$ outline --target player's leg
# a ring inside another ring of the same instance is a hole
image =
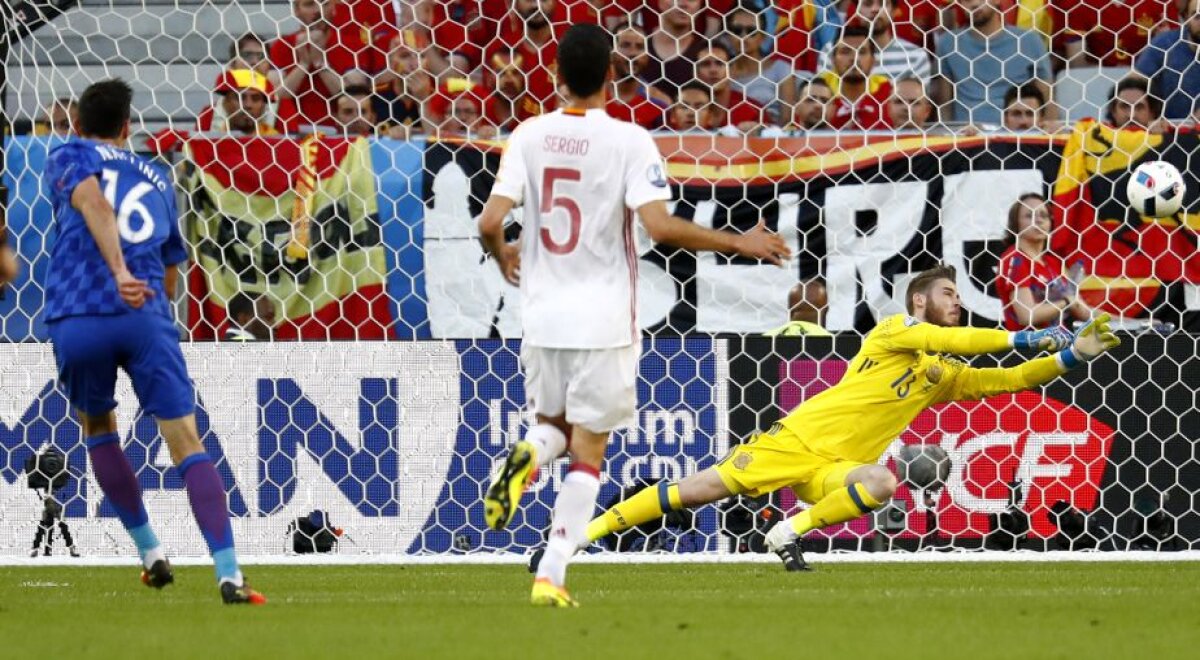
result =
[[[717,464],[688,477],[675,484],[664,482],[644,489],[628,499],[617,503],[588,525],[588,540],[593,541],[609,534],[623,531],[659,518],[674,510],[694,507],[742,494],[757,496],[803,479],[814,467],[805,458],[798,440],[790,431],[780,427],[755,436],[750,442],[736,446]]]
[[[124,365],[143,408],[155,417],[160,433],[166,441],[172,460],[183,480],[194,516],[213,559],[219,588],[225,603],[263,604],[267,599],[247,587],[238,565],[225,489],[221,479],[199,437],[194,414],[195,396],[173,322],[166,317],[151,317],[145,321],[141,333],[131,338],[127,346],[127,358]]]
[[[150,523],[144,504],[138,479],[122,449],[114,412],[93,415],[76,411],[83,429],[91,465],[96,479],[136,546],[144,568],[140,579],[148,586],[160,589],[174,581],[172,568]]]
[[[93,474],[136,546],[143,565],[142,582],[158,589],[173,581],[173,574],[146,512],[138,479],[121,447],[114,411],[116,403],[113,397],[117,370],[117,347],[112,338],[125,332],[119,325],[122,317],[71,317],[51,323],[49,328],[60,380],[82,428]]]
[[[509,450],[500,469],[495,474],[484,499],[486,524],[493,529],[502,529],[511,521],[523,493],[536,476],[538,469],[562,456],[567,447],[570,428],[562,414],[552,417],[538,414],[536,424],[528,430],[526,436]]]
[[[531,600],[536,605],[571,606],[575,604],[565,590],[566,572],[570,559],[586,541],[587,524],[594,512],[600,487],[600,475],[611,431],[615,428],[629,426],[636,422],[636,378],[641,349],[640,342],[626,347],[601,350],[556,351],[553,357],[554,369],[566,375],[565,402],[566,419],[572,425],[570,448],[571,465],[556,498],[552,514],[550,535],[538,568]]]
[[[600,485],[600,474],[610,432],[594,432],[578,425],[572,428],[570,448],[571,465],[556,497],[552,514],[549,538],[537,569],[532,601],[535,605],[570,606],[576,605],[565,590],[566,570],[570,559],[585,542],[588,521],[594,511]]]
[[[565,415],[566,383],[561,372],[560,365],[554,358],[556,351],[522,346],[521,359],[524,372],[527,406],[536,413],[537,423],[529,429],[524,438],[511,448],[493,479],[484,497],[484,511],[486,524],[493,529],[502,529],[508,525],[516,511],[521,497],[539,467],[550,463],[564,454],[571,430]]]
[[[810,531],[853,520],[882,506],[895,492],[897,485],[896,477],[883,466],[872,464],[858,464],[850,462],[832,462],[820,468],[811,480],[793,487],[799,499],[812,503],[812,507],[786,519],[773,527],[767,535],[768,548],[780,555],[789,570],[802,570],[805,566],[795,545],[797,539]],[[799,566],[794,565],[797,558]]]
[[[643,489],[629,498],[615,504],[589,523],[586,530],[586,542],[590,543],[613,533],[618,533],[660,518],[673,511],[695,507],[721,500],[741,492],[740,488],[735,491],[720,475],[716,465],[689,476],[677,483],[661,482]]]

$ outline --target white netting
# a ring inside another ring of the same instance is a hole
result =
[[[553,69],[554,36],[571,23],[598,22],[614,32],[616,77],[608,112],[651,128],[668,165],[676,214],[708,227],[747,230],[762,217],[797,254],[784,268],[658,246],[640,234],[639,321],[647,336],[640,367],[638,424],[614,438],[601,505],[640,485],[690,475],[838,379],[876,319],[904,310],[903,291],[914,273],[944,261],[956,266],[968,324],[1015,328],[1109,310],[1129,333],[1117,354],[1038,391],[928,410],[880,459],[889,465],[903,443],[940,444],[955,464],[945,488],[927,496],[902,488],[888,509],[811,538],[817,550],[928,547],[1179,549],[1200,547],[1196,332],[1200,297],[1195,215],[1197,135],[1192,131],[1195,61],[1184,34],[1200,30],[1195,1],[874,0],[515,2],[65,0],[5,3],[3,111],[7,233],[25,268],[0,301],[0,422],[0,558],[25,554],[38,530],[64,520],[85,556],[115,556],[129,547],[114,513],[89,475],[81,434],[59,389],[41,311],[54,222],[41,175],[47,152],[73,128],[69,101],[93,81],[116,75],[134,86],[134,149],[155,158],[175,179],[191,254],[176,310],[198,396],[200,431],[226,485],[242,554],[267,557],[293,551],[297,526],[317,547],[334,540],[311,511],[345,532],[334,546],[343,557],[523,552],[539,544],[565,465],[544,471],[511,531],[485,533],[480,496],[494,461],[525,429],[523,379],[518,369],[521,299],[483,256],[475,221],[490,190],[504,139],[517,123],[559,104]],[[709,553],[762,548],[761,529],[800,506],[787,489],[767,500],[711,506],[621,538],[620,548]],[[123,379],[118,389],[120,429],[160,534],[174,554],[199,554],[203,547],[162,441]],[[1123,194],[1133,165],[1156,158],[1176,164],[1189,184],[1183,214],[1155,221],[1130,210]],[[1024,193],[1041,194],[1053,219],[1051,273],[1011,251],[1007,227],[1029,225],[1042,205]],[[29,487],[25,461],[50,447],[61,449],[69,472],[51,501]],[[822,325],[836,337],[814,336],[804,321]]]

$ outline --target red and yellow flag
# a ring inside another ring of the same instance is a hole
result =
[[[193,268],[188,283],[193,293],[189,321],[193,339],[214,339],[224,331],[228,301],[237,293],[264,294],[277,306],[276,338],[284,340],[383,339],[392,321],[385,290],[386,268],[369,147],[367,140],[314,136],[303,139],[250,137],[190,138],[184,151],[193,170],[188,178],[192,202],[189,230],[198,268]]]
[[[1091,119],[1078,122],[1064,149],[1060,170],[1054,189],[1055,223],[1051,246],[1070,263],[1081,262],[1092,276],[1081,285],[1081,294],[1088,303],[1125,316],[1138,316],[1156,298],[1163,283],[1181,281],[1200,283],[1200,255],[1196,247],[1196,229],[1200,227],[1199,215],[1183,213],[1174,218],[1148,218],[1139,216],[1127,203],[1125,187],[1130,172],[1138,163],[1148,160],[1172,161],[1182,172],[1189,172],[1188,156],[1200,148],[1200,137],[1190,131],[1160,135],[1140,130],[1121,130]]]

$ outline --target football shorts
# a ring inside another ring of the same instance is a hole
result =
[[[567,422],[595,433],[605,433],[619,427],[636,424],[636,381],[641,342],[624,347],[604,349],[560,349],[521,345],[521,360],[525,375],[526,401],[531,412],[551,418],[565,414]]]

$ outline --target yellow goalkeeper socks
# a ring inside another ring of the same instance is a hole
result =
[[[829,494],[810,508],[788,520],[797,536],[801,536],[809,531],[852,520],[872,511],[883,504],[873,498],[862,484],[854,484],[849,487],[839,489]]]
[[[618,503],[590,522],[587,527],[588,540],[593,541],[613,533],[623,531],[644,523],[660,518],[669,512],[682,508],[678,485],[663,482],[642,490],[626,500]]]

